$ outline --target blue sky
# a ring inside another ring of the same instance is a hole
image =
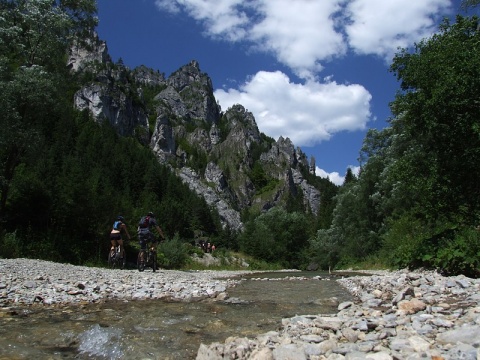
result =
[[[174,0],[97,0],[99,23],[97,30],[100,38],[106,42],[114,62],[121,58],[130,69],[143,64],[168,75],[192,60],[198,60],[201,70],[209,75],[213,83],[216,98],[224,111],[238,102],[253,113],[260,131],[275,139],[280,136],[287,137],[309,157],[315,156],[318,176],[327,177],[340,185],[348,167],[358,170],[358,155],[368,128],[384,129],[390,116],[389,105],[399,87],[393,74],[388,71],[389,65],[398,47],[408,47],[437,31],[441,18],[459,13],[460,0]]]

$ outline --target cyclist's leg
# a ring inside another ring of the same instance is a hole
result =
[[[110,238],[111,242],[111,249],[109,250],[114,250],[117,244],[117,239],[115,237],[111,236]]]
[[[120,253],[122,258],[123,258],[125,254],[124,253],[123,239],[120,237],[121,238],[117,240],[119,245],[120,245]]]
[[[147,239],[145,235],[141,234],[139,234],[139,242],[141,251],[140,252],[141,256],[141,260],[144,261],[144,255],[147,243]]]
[[[157,241],[153,233],[150,233],[149,236],[149,248],[147,249],[152,250],[150,249],[154,250],[156,249],[156,245]]]

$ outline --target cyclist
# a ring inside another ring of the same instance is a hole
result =
[[[142,217],[139,223],[137,231],[141,250],[146,250],[146,246],[148,242],[152,242],[152,246],[156,246],[157,242],[156,238],[152,231],[152,228],[155,228],[162,238],[165,239],[164,233],[156,221],[155,216],[153,212],[149,212],[147,215]]]
[[[112,227],[110,234],[111,246],[111,250],[112,250],[116,247],[117,243],[117,241],[120,246],[120,251],[122,258],[126,255],[125,254],[123,243],[123,240],[121,235],[122,231],[126,234],[130,241],[131,237],[129,233],[126,225],[123,216],[118,216]]]

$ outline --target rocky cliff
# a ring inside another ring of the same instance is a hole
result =
[[[208,75],[202,72],[198,63],[193,61],[181,67],[167,78],[163,74],[143,66],[130,70],[120,61],[112,63],[105,43],[94,36],[88,49],[77,46],[71,49],[69,68],[85,80],[84,85],[75,95],[74,101],[76,108],[88,110],[94,120],[98,122],[109,122],[122,136],[132,136],[151,148],[160,162],[166,164],[193,190],[205,198],[208,204],[217,209],[224,225],[239,232],[243,226],[239,213],[246,211],[264,211],[275,206],[283,206],[290,197],[302,202],[304,210],[317,214],[321,200],[321,192],[306,180],[305,175],[315,169],[314,159],[308,160],[304,153],[287,138],[272,139],[259,131],[254,116],[241,105],[236,105],[223,112],[213,96],[212,82]]]

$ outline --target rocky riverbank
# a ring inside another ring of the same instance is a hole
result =
[[[253,338],[230,337],[222,343],[202,344],[198,350],[197,360],[236,359],[277,360],[296,359],[360,360],[421,359],[444,360],[453,359],[480,359],[480,280],[467,278],[462,276],[444,277],[434,272],[411,272],[410,271],[378,272],[374,275],[349,277],[337,280],[354,296],[355,301],[338,304],[338,313],[334,315],[310,314],[283,319],[279,330],[261,334]],[[196,301],[207,298],[213,301],[228,301],[228,289],[239,282],[231,277],[252,271],[182,271],[160,270],[155,273],[148,269],[142,273],[135,270],[115,270],[85,267],[28,259],[0,259],[0,310],[15,306],[53,306],[65,304],[81,304],[115,300],[167,299],[178,301]],[[259,278],[258,281],[273,281]]]
[[[424,359],[440,360],[457,359],[475,360],[480,358],[480,281],[461,276],[453,277],[443,277],[434,272],[418,272],[399,271],[395,272],[383,272],[379,275],[351,277],[337,280],[355,296],[356,302],[339,303],[337,315],[302,315],[284,319],[280,330],[259,335],[252,339],[233,337],[227,339],[224,343],[202,344],[197,352],[197,360],[244,359],[267,360],[307,359],[348,360],[360,360],[365,359],[382,360],[405,359],[409,360]]]
[[[227,297],[226,290],[238,282],[230,277],[251,272],[252,271],[190,271],[159,270],[154,273],[148,267],[143,273],[136,270],[113,270],[109,269],[78,266],[31,259],[0,259],[0,308],[12,305],[25,305],[40,304],[51,305],[92,303],[111,300],[169,299],[180,301],[194,301],[206,298],[223,299]]]

